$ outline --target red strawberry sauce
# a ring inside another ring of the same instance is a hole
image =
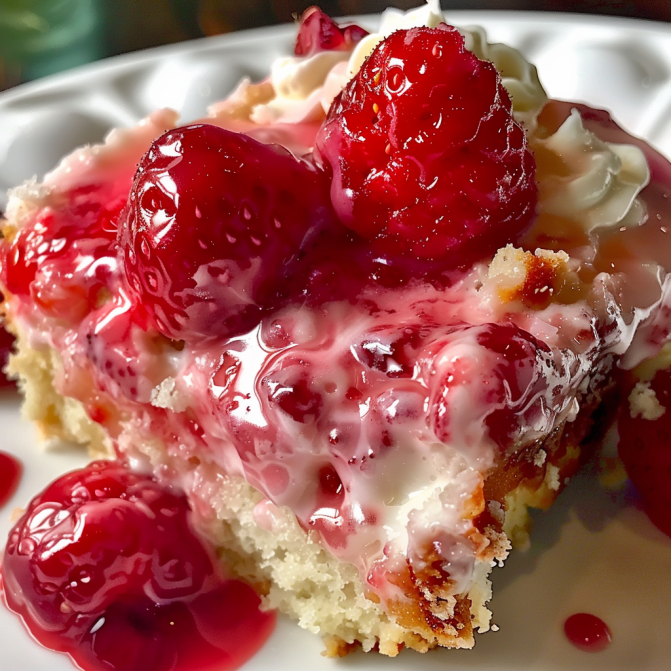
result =
[[[564,622],[564,631],[567,638],[575,647],[586,652],[600,652],[606,649],[612,641],[612,635],[610,630],[604,621],[594,615],[586,613],[579,613],[571,616]]]
[[[34,638],[47,648],[68,654],[79,668],[88,671],[226,671],[240,667],[260,648],[273,629],[275,615],[259,610],[260,598],[249,585],[223,576],[212,550],[191,527],[191,513],[185,497],[143,475],[132,472],[119,462],[100,461],[61,477],[36,496],[10,533],[2,564],[2,584],[6,605],[19,615]]]
[[[21,463],[11,455],[4,452],[0,452],[0,507],[4,506],[9,500],[14,493],[19,483],[23,469]]]
[[[69,654],[76,665],[84,671],[108,671],[112,669],[120,671],[229,671],[238,668],[247,661],[261,648],[274,628],[275,614],[259,611],[260,599],[253,589],[241,581],[229,580],[190,603],[179,602],[163,608],[153,607],[140,603],[128,604],[121,601],[109,608],[105,618],[99,619],[99,628],[91,631],[78,647],[72,649],[61,634],[38,629],[28,622],[29,612],[27,608],[18,611],[31,634],[42,645],[51,650]]]

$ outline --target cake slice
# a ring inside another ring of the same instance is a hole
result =
[[[658,324],[668,312],[668,251],[658,240],[667,223],[671,168],[663,158],[619,129],[604,112],[547,100],[533,67],[509,47],[488,44],[481,29],[458,30],[445,24],[435,2],[409,15],[389,14],[378,36],[338,27],[317,10],[309,10],[301,22],[295,55],[279,62],[268,81],[242,86],[201,122],[180,128],[175,113],[159,111],[133,129],[113,132],[102,146],[78,150],[40,183],[26,184],[12,192],[3,229],[1,280],[7,326],[18,336],[10,366],[26,396],[24,411],[48,436],[74,440],[186,493],[197,529],[214,543],[230,569],[259,588],[269,608],[277,608],[325,639],[329,655],[345,654],[353,645],[394,656],[401,648],[472,647],[475,632],[490,629],[490,570],[505,560],[512,544],[528,544],[528,508],[548,508],[598,440],[613,410],[619,366],[631,367],[664,343]],[[60,596],[66,609],[79,607]]]

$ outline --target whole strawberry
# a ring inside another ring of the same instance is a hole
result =
[[[527,146],[524,130],[513,120],[511,103],[494,66],[465,50],[463,37],[453,28],[443,24],[434,29],[424,28],[397,31],[378,46],[333,104],[316,140],[316,157],[334,175],[330,194],[336,211],[344,224],[370,240],[381,255],[415,257],[440,262],[441,269],[468,263],[514,239],[530,225],[536,206],[535,162]]]
[[[237,335],[255,326],[313,237],[325,222],[333,218],[326,177],[279,146],[263,144],[247,136],[209,125],[195,125],[171,130],[155,141],[140,163],[129,199],[127,211],[118,231],[124,269],[130,287],[154,319],[157,329],[170,338],[193,341],[208,338],[224,338]]]
[[[618,452],[625,466],[628,476],[638,490],[645,510],[654,524],[665,533],[671,537],[671,369],[664,369],[656,372],[651,381],[634,388],[634,393],[647,397],[649,408],[647,412],[631,402],[632,398],[625,390],[618,420],[619,438]],[[635,385],[630,384],[629,391]]]

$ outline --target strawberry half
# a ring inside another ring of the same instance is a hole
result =
[[[534,156],[529,152],[524,130],[513,119],[511,102],[495,67],[465,50],[463,37],[455,28],[442,24],[436,28],[417,28],[395,32],[378,46],[333,104],[316,140],[316,158],[333,176],[331,192],[332,203],[344,224],[371,241],[383,256],[408,256],[440,261],[442,268],[466,264],[515,239],[528,227],[534,215],[537,197]]]

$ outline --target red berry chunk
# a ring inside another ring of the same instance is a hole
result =
[[[463,418],[454,415],[453,396],[466,392],[474,401],[473,407],[485,409],[482,420],[489,436],[503,453],[515,445],[524,432],[544,424],[548,410],[548,400],[545,396],[554,374],[559,374],[548,346],[516,325],[491,323],[467,328],[455,332],[453,340],[458,344],[460,339],[467,347],[457,347],[433,386],[431,408],[431,425],[440,441],[450,443],[454,424],[459,425]]]
[[[74,641],[88,632],[111,604],[121,599],[145,599],[158,603],[164,603],[198,594],[215,575],[211,554],[196,537],[189,523],[189,509],[185,497],[168,491],[146,476],[130,472],[121,464],[114,462],[94,462],[84,469],[67,474],[53,483],[34,499],[10,534],[2,566],[6,594],[9,606],[29,619],[29,627],[50,632],[62,632]]]
[[[351,25],[341,28],[328,16],[317,7],[311,7],[302,14],[300,21],[295,49],[295,55],[300,56],[309,56],[322,51],[343,50],[351,50],[364,36],[368,35],[368,31],[356,25]]]
[[[89,311],[97,306],[103,289],[107,287],[115,266],[117,221],[126,200],[131,181],[129,176],[108,183],[85,186],[64,194],[61,207],[45,207],[34,221],[20,229],[16,235],[3,242],[0,257],[2,283],[10,293],[30,297],[39,308],[51,317],[78,323]],[[101,262],[106,256],[110,261]]]
[[[671,453],[671,369],[657,371],[649,384],[664,412],[656,419],[646,419],[640,414],[632,416],[628,392],[633,388],[633,384],[623,391],[623,402],[620,409],[618,424],[620,440],[618,450],[630,478],[640,494],[644,508],[653,523],[671,537]]]
[[[333,104],[316,140],[316,155],[333,174],[332,201],[341,221],[363,236],[373,240],[382,254],[440,260],[444,267],[465,264],[515,239],[532,222],[537,198],[534,158],[528,149],[524,130],[513,120],[511,103],[494,66],[465,50],[463,39],[456,29],[443,24],[436,29],[422,28],[397,31],[380,44]]]
[[[236,335],[254,326],[301,255],[312,234],[332,215],[325,180],[319,172],[279,147],[261,144],[252,138],[209,125],[195,125],[170,131],[154,142],[140,164],[130,196],[127,217],[119,230],[126,275],[131,288],[153,317],[159,331],[171,338],[191,340]]]
[[[2,565],[5,593],[9,607],[21,615],[34,637],[47,648],[70,654],[77,667],[89,671],[231,671],[242,665],[259,647],[273,628],[274,615],[258,611],[259,598],[249,585],[223,578],[217,574],[211,549],[206,547],[193,531],[189,521],[190,512],[185,497],[167,490],[147,476],[131,473],[118,462],[94,462],[84,469],[65,475],[36,497],[11,533]]]

